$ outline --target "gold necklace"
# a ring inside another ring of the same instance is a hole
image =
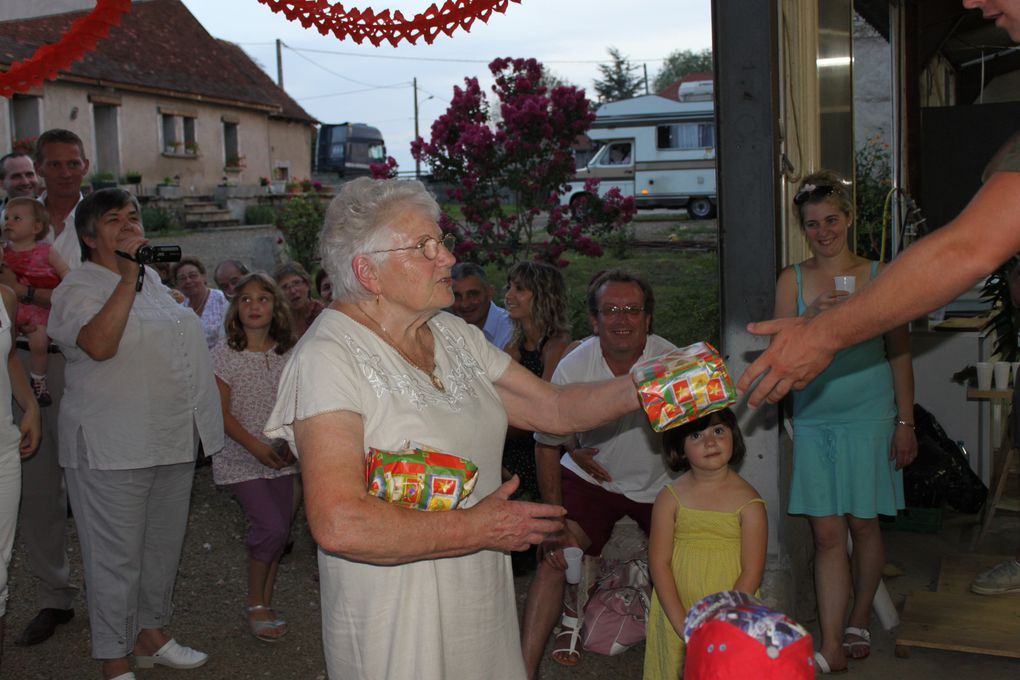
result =
[[[383,332],[381,334],[371,327],[362,323],[360,324],[382,339],[391,347],[408,363],[428,377],[431,383],[438,391],[445,392],[445,386],[442,380],[436,373],[437,366],[433,356],[431,369],[424,366],[412,358],[400,348],[398,344],[394,341],[386,329],[375,319],[359,306],[355,306],[359,311],[376,326]]]

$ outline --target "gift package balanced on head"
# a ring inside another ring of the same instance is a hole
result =
[[[642,405],[653,429],[658,432],[672,428],[733,404],[737,396],[723,359],[716,349],[707,342],[700,342],[635,364],[630,372],[638,390]]]
[[[475,485],[478,468],[471,461],[458,456],[418,447],[397,451],[386,451],[370,447],[365,464],[366,487],[369,493],[388,502],[419,510],[437,511],[454,509],[471,493]]]

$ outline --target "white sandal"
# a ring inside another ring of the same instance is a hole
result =
[[[565,613],[561,615],[560,624],[560,629],[556,634],[555,638],[557,642],[564,635],[570,635],[568,647],[554,648],[552,652],[552,656],[553,660],[562,665],[569,667],[576,666],[580,660],[580,653],[578,649],[580,638],[580,625],[576,616],[570,616]],[[564,654],[562,658],[557,656],[557,654]]]
[[[842,644],[844,651],[848,658],[861,660],[866,658],[870,655],[871,643],[871,635],[869,629],[847,626],[844,632],[844,640]],[[853,648],[862,647],[866,648],[868,653],[861,657],[857,657],[852,654]],[[860,640],[851,641],[847,642],[845,638],[849,635],[855,636],[861,638]]]

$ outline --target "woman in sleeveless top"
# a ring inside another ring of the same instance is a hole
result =
[[[513,325],[513,333],[505,351],[516,361],[544,380],[549,381],[570,340],[566,285],[561,273],[552,265],[536,262],[518,262],[508,270],[505,305]],[[502,460],[508,477],[515,474],[520,477],[519,496],[536,500],[540,499],[535,462],[533,433],[510,427]]]
[[[884,335],[843,350],[816,380],[793,396],[794,454],[789,513],[808,515],[815,544],[815,587],[821,633],[821,653],[815,658],[822,673],[847,668],[848,658],[863,659],[870,653],[869,623],[872,599],[879,584],[885,557],[877,515],[893,515],[904,506],[901,468],[913,461],[917,448],[913,422],[913,377],[907,328],[902,326]],[[806,176],[793,200],[813,257],[782,271],[777,286],[775,309],[776,317],[813,316],[842,302],[856,289],[864,288],[883,267],[850,251],[847,236],[854,217],[848,184],[833,172],[825,171]],[[853,538],[853,558],[848,555],[847,534]],[[854,606],[846,617],[852,588]]]

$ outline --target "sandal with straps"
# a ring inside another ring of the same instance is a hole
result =
[[[250,617],[252,613],[262,611],[271,612],[271,608],[261,605],[246,606],[246,618],[253,636],[258,639],[265,642],[277,642],[283,638],[287,631],[286,622],[279,619],[254,620]],[[271,632],[274,634],[266,634]]]
[[[847,626],[844,632],[844,640],[842,644],[844,651],[848,658],[859,660],[867,658],[870,654],[871,644],[871,635],[869,629]],[[863,648],[865,652],[861,655],[854,655],[854,649]],[[854,636],[860,638],[859,640],[847,641],[846,636]]]
[[[577,617],[563,613],[560,620],[560,629],[555,638],[557,646],[564,635],[569,636],[568,646],[555,648],[551,651],[553,660],[562,665],[570,667],[576,666],[580,659],[579,645],[580,637],[580,625]]]

